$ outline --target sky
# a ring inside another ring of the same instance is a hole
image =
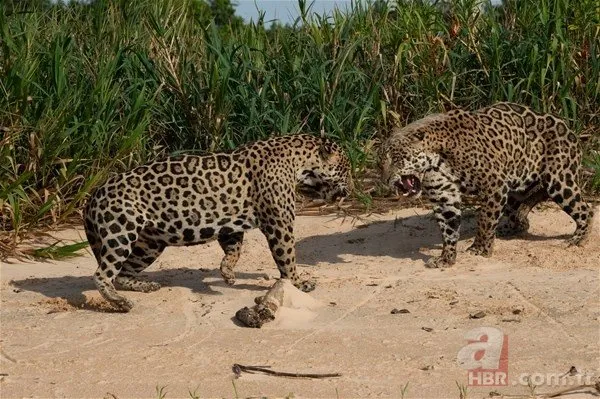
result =
[[[237,0],[236,14],[244,18],[246,22],[253,20],[257,21],[259,14],[259,10],[265,11],[265,21],[268,25],[269,21],[277,19],[283,24],[292,23],[299,15],[298,0]],[[308,5],[313,1],[311,10],[319,14],[327,14],[336,7],[342,9],[350,8],[351,0],[307,0]],[[498,4],[502,0],[490,0],[492,4]]]
[[[259,10],[265,11],[265,21],[268,26],[271,20],[278,20],[282,24],[293,23],[299,15],[298,0],[234,0],[233,3],[237,3],[236,14],[242,17],[247,23],[251,20],[257,20],[259,15]],[[345,9],[350,8],[352,0],[307,0],[307,4],[312,4],[311,11],[321,14],[329,14],[334,8]],[[498,3],[502,0],[489,0],[494,4]],[[50,0],[54,2],[69,0]]]
[[[245,21],[258,20],[259,10],[265,10],[265,21],[268,25],[269,20],[277,19],[282,23],[292,23],[299,15],[298,0],[237,0],[236,14],[244,18]],[[319,14],[328,13],[336,7],[343,9],[350,6],[351,0],[315,0],[311,10]],[[307,2],[310,4],[310,0]]]

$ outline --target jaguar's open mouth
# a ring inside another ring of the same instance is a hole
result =
[[[399,179],[394,182],[394,188],[398,191],[396,192],[400,192],[405,196],[410,196],[417,195],[421,190],[421,183],[419,178],[413,175],[402,175]]]

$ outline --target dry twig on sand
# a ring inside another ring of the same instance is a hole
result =
[[[546,393],[540,393],[535,395],[536,398],[544,399],[547,398],[552,398],[569,395],[576,392],[582,393],[587,392],[591,393],[595,395],[600,393],[600,378],[593,384],[586,384],[570,387],[559,391]],[[529,398],[532,396],[514,395],[502,395],[501,398],[514,398],[521,399]],[[589,391],[580,391],[588,388],[593,388]]]
[[[242,372],[253,373],[257,372],[279,377],[298,378],[330,378],[341,377],[341,373],[297,373],[281,372],[275,371],[270,369],[270,366],[246,366],[238,364],[234,364],[232,368],[235,375],[239,377]]]
[[[568,388],[557,392],[544,394],[544,397],[551,398],[562,396],[566,394],[569,394],[582,389],[587,388],[594,388],[596,392],[593,393],[600,393],[600,379],[598,379],[595,384],[586,384]]]

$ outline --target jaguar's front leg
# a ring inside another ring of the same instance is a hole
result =
[[[294,219],[290,217],[284,217],[280,219],[283,223],[272,223],[274,220],[272,216],[266,217],[259,217],[261,231],[266,237],[274,260],[280,272],[281,278],[285,278],[290,279],[297,288],[305,292],[309,292],[315,289],[315,283],[309,280],[303,281],[300,278],[297,271],[295,252],[295,240],[293,230]]]
[[[482,205],[479,211],[477,227],[477,232],[473,244],[467,250],[473,254],[487,257],[492,254],[494,239],[496,234],[496,230],[503,210],[507,202],[508,196],[508,188],[501,183],[498,183],[496,190],[487,194],[482,197]]]
[[[434,214],[440,228],[443,239],[443,247],[441,256],[432,257],[427,261],[426,266],[430,268],[441,268],[448,267],[454,264],[456,259],[456,247],[460,233],[459,233],[461,221],[461,196],[459,184],[451,175],[434,172],[430,172],[425,175],[423,181],[423,186],[425,193],[430,201],[434,203]]]

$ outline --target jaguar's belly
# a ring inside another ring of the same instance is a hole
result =
[[[249,230],[257,227],[257,222],[254,216],[245,214],[235,216],[229,215],[224,216],[217,221],[209,220],[209,223],[188,223],[187,221],[177,220],[164,221],[156,223],[155,227],[145,228],[144,233],[154,240],[161,241],[170,246],[188,246],[206,243],[214,240],[221,236],[225,236]]]

